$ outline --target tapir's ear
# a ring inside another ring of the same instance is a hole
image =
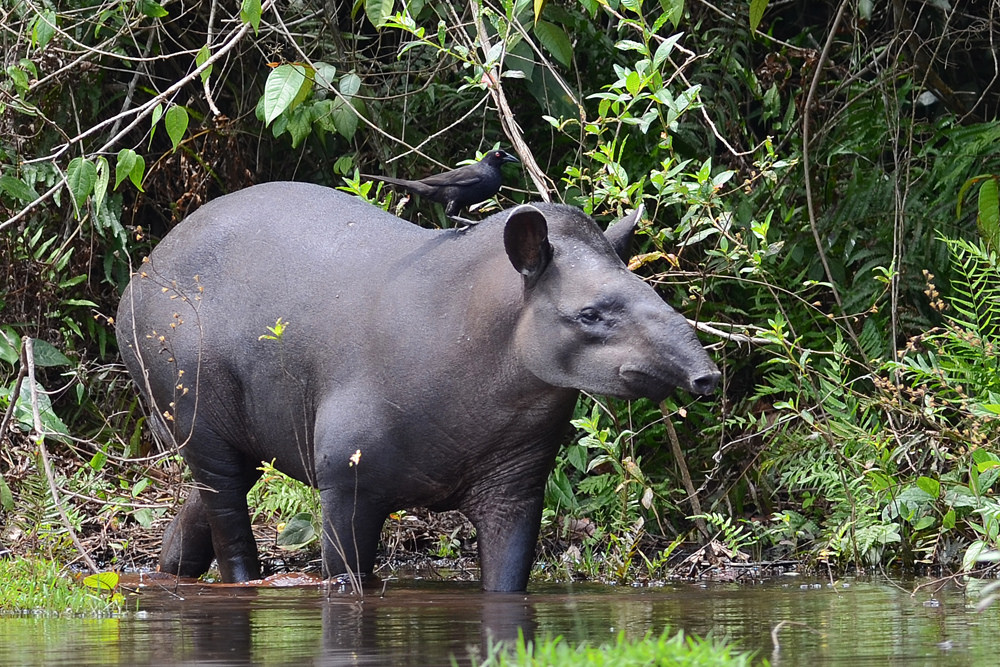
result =
[[[644,208],[641,203],[637,209],[611,224],[605,233],[606,237],[622,261],[628,263],[630,258],[631,244],[634,231],[642,215]]]
[[[504,231],[504,244],[506,252],[514,268],[525,277],[526,284],[531,287],[547,266],[553,254],[547,236],[547,225],[544,215],[534,206],[524,204],[513,209],[507,219]]]

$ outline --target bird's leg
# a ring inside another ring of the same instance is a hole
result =
[[[465,218],[455,215],[449,215],[448,218],[457,225],[463,225],[460,227],[458,227],[458,231],[464,231],[469,228],[476,225],[480,221]]]

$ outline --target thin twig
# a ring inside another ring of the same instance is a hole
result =
[[[701,517],[703,511],[697,491],[694,487],[678,437],[670,416],[670,412],[664,402],[659,405],[665,423],[668,437],[675,460],[680,470],[683,484],[688,496],[697,529],[705,538],[711,537],[705,522]]]
[[[848,4],[848,0],[842,0],[832,23],[826,42],[816,63],[815,70],[803,110],[802,133],[802,154],[808,215],[811,228],[817,250],[833,295],[841,311],[843,311],[843,304],[832,273],[818,228],[816,216],[814,199],[812,195],[809,150],[811,110],[824,67],[829,55],[843,15]]]
[[[53,502],[57,509],[64,525],[85,563],[92,573],[97,574],[100,570],[83,546],[62,504],[45,443],[45,431],[42,425],[38,404],[38,393],[34,370],[33,340],[28,336],[23,336],[22,341],[21,362],[23,366],[27,368],[27,375],[31,396],[31,404],[34,428],[33,439],[38,446]]]

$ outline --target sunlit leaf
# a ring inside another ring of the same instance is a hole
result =
[[[533,0],[533,4],[534,20],[536,24],[539,20],[546,4],[547,0]]]
[[[749,24],[752,31],[756,31],[761,21],[769,0],[751,0],[750,3]]]
[[[916,482],[916,486],[933,498],[938,498],[940,491],[940,483],[938,480],[924,476],[919,476]]]
[[[183,106],[175,105],[169,108],[164,117],[164,124],[167,132],[172,144],[172,150],[176,150],[180,143],[187,129],[189,122],[189,116],[187,111]]]
[[[83,583],[90,588],[105,591],[113,591],[118,586],[119,580],[118,572],[101,572],[84,577]]]
[[[207,45],[205,45],[199,50],[195,61],[196,67],[202,66],[211,56],[211,52]],[[200,77],[203,82],[207,82],[215,65],[211,65],[201,72]]]
[[[263,101],[264,120],[265,125],[269,125],[281,114],[291,109],[305,98],[313,83],[311,76],[306,76],[313,73],[306,66],[299,64],[284,64],[275,68],[269,73],[265,86]]]
[[[243,0],[241,5],[240,14],[240,20],[244,23],[250,24],[256,34],[259,30],[259,26],[262,15],[262,4],[261,0]]]
[[[137,0],[137,7],[141,13],[150,18],[161,18],[167,16],[169,13],[163,6],[153,0]]]

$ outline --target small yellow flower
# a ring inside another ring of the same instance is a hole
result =
[[[350,458],[350,466],[358,465],[360,460],[361,454],[360,449],[357,449],[354,454]]]

